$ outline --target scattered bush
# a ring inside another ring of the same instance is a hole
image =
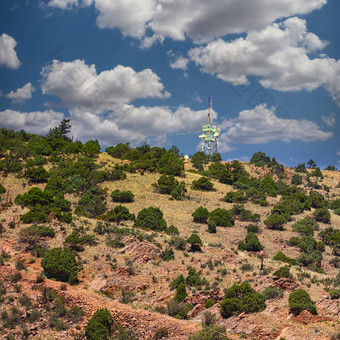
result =
[[[314,234],[314,230],[319,230],[319,226],[318,223],[315,222],[315,220],[309,217],[304,218],[304,219],[299,221],[294,224],[293,224],[292,228],[294,232],[298,232],[300,235],[309,236],[313,236]]]
[[[216,224],[214,220],[209,220],[208,225],[208,232],[211,233],[216,233],[217,231]]]
[[[76,279],[78,268],[75,256],[73,252],[70,249],[54,248],[47,252],[42,261],[41,264],[47,277],[56,279],[56,280],[65,282]]]
[[[65,238],[64,244],[69,247],[76,251],[80,251],[84,250],[83,246],[86,244],[92,245],[96,243],[95,238],[93,235],[88,235],[86,234],[82,235],[79,231],[75,230],[72,233]]]
[[[192,188],[193,190],[210,191],[215,191],[213,183],[206,177],[201,177],[201,178],[192,182]]]
[[[223,209],[219,208],[217,208],[209,213],[209,221],[214,221],[216,225],[217,226],[228,227],[232,227],[234,224],[234,219],[230,210]]]
[[[278,261],[284,262],[294,265],[296,264],[296,260],[292,259],[287,256],[281,251],[279,251],[273,258],[273,260]]]
[[[175,226],[172,225],[168,227],[163,231],[167,234],[173,236],[177,236],[179,235],[179,231],[178,230]]]
[[[215,301],[212,299],[207,299],[205,302],[205,308],[207,309],[211,307],[215,304]]]
[[[315,216],[316,221],[324,223],[330,223],[330,217],[331,217],[329,212],[327,208],[319,208],[321,209],[316,209],[313,213],[314,218]]]
[[[245,240],[245,242],[241,241],[238,244],[238,248],[239,250],[243,250],[257,252],[263,250],[264,247],[260,242],[256,234],[252,232],[250,232],[246,235]]]
[[[284,230],[284,225],[287,221],[287,218],[283,215],[277,214],[279,213],[274,213],[265,220],[264,219],[264,223],[271,229],[276,230]]]
[[[169,261],[174,259],[174,252],[172,248],[171,247],[167,247],[163,253],[162,256],[162,260],[165,261]]]
[[[310,298],[308,292],[303,289],[297,289],[289,295],[289,304],[290,310],[293,314],[297,315],[301,313],[304,309],[315,315],[317,314],[317,311],[315,303]]]
[[[113,202],[125,203],[134,201],[134,195],[130,190],[126,191],[121,191],[117,189],[113,191],[110,196],[111,196]]]
[[[277,270],[273,273],[273,276],[276,276],[280,278],[293,278],[292,273],[291,275],[289,266],[286,266],[282,267]]]
[[[250,285],[246,280],[240,285],[235,284],[227,290],[223,300],[222,299],[220,310],[221,314],[224,318],[228,318],[233,315],[238,314],[242,312],[249,313],[253,313],[258,312],[264,310],[266,306],[265,301],[265,297],[261,294],[257,293]]]
[[[107,308],[103,308],[96,311],[88,322],[85,328],[85,335],[88,340],[108,340],[111,334],[111,329],[114,322],[111,314]]]
[[[190,250],[194,252],[197,251],[201,251],[202,241],[198,235],[199,234],[193,233],[187,240],[187,244],[188,242],[191,246]]]
[[[204,326],[203,329],[195,333],[190,334],[188,340],[228,340],[228,336],[225,336],[226,330],[225,326],[212,325],[210,326]]]
[[[301,185],[302,183],[302,177],[300,175],[296,174],[294,174],[291,181],[291,185]]]
[[[329,292],[331,299],[340,299],[340,289],[334,289]]]
[[[192,214],[193,218],[194,218],[193,221],[199,223],[207,223],[207,221],[209,217],[209,211],[205,208],[201,206],[195,210]]]
[[[92,186],[82,195],[75,210],[75,213],[82,216],[87,216],[93,218],[97,217],[98,215],[102,215],[106,210],[106,199],[104,195],[102,190],[98,187]]]
[[[248,197],[246,196],[244,191],[240,190],[236,190],[238,191],[231,191],[227,193],[223,199],[224,202],[231,203],[245,203],[247,200],[248,202]]]
[[[148,207],[150,208],[145,208],[143,209],[139,212],[134,226],[136,227],[145,228],[152,230],[159,231],[163,231],[165,230],[167,226],[166,222],[163,218],[163,214],[161,210],[158,208],[152,207]]]
[[[252,232],[253,233],[259,233],[259,228],[258,226],[253,224],[248,224],[250,225],[246,226],[246,229],[248,233]]]
[[[179,155],[174,153],[171,149],[162,155],[157,165],[158,172],[162,174],[178,176],[184,171],[184,164],[183,160],[181,160]]]
[[[188,295],[186,289],[185,283],[183,282],[181,282],[176,289],[176,294],[174,298],[177,302],[182,302]]]
[[[122,221],[133,220],[131,221],[135,220],[135,215],[130,213],[128,209],[125,207],[121,205],[119,205],[112,209],[107,212],[105,217],[106,219],[107,220],[111,222],[115,222],[119,225]]]
[[[265,297],[266,300],[277,298],[282,298],[283,296],[283,292],[280,290],[270,285],[270,286],[267,287],[262,293]]]

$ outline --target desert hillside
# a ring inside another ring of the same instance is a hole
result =
[[[313,163],[307,169],[303,163],[294,168],[285,168],[262,153],[255,154],[250,162],[224,162],[217,158],[210,162],[199,152],[188,160],[180,156],[175,149],[168,151],[146,145],[134,149],[120,144],[102,153],[94,140],[84,144],[73,142],[61,135],[45,137],[7,131],[3,129],[0,166],[1,174],[0,277],[0,339],[282,339],[340,339],[340,171],[321,170]],[[106,307],[112,318],[108,325],[91,320],[94,312]]]

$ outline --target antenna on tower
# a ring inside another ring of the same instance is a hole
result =
[[[199,137],[202,141],[202,150],[209,158],[210,159],[213,154],[217,153],[218,147],[218,138],[220,134],[220,128],[217,128],[217,126],[213,124],[213,117],[212,98],[208,97],[208,124],[204,125],[202,125],[202,133]]]

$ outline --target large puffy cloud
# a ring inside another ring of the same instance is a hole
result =
[[[113,1],[101,0],[96,0],[95,3],[96,8],[99,12],[99,15],[97,19],[97,25],[101,28],[117,28],[121,30],[124,35],[140,38],[145,34],[146,24],[152,17],[156,2],[156,0],[117,0]]]
[[[189,37],[198,42],[206,41],[232,33],[239,33],[262,28],[278,19],[298,14],[305,14],[321,8],[328,0],[283,0],[279,1],[263,0],[242,1],[238,0],[185,0],[116,0],[112,1],[106,0],[51,0],[48,5],[65,9],[73,6],[94,4],[99,13],[97,20],[98,26],[102,28],[119,28],[123,34],[140,38],[145,34],[146,29],[151,29],[153,33],[153,38],[148,37],[146,45],[150,45],[157,39],[162,40],[167,37],[176,40],[183,40]]]
[[[225,147],[233,143],[254,144],[264,144],[273,141],[278,141],[289,142],[293,140],[299,140],[304,142],[323,141],[333,137],[333,133],[321,130],[321,129],[315,122],[308,120],[297,120],[289,117],[281,118],[275,113],[275,108],[270,107],[270,108],[263,104],[261,104],[251,110],[245,110],[239,113],[238,117],[228,122],[229,127],[226,132],[221,135],[220,138],[221,145]]]
[[[307,32],[306,21],[295,17],[278,24],[276,23],[262,30],[249,32],[246,38],[240,38],[230,42],[219,39],[206,45],[189,50],[189,57],[199,66],[203,72],[214,74],[219,78],[235,85],[248,84],[248,75],[262,76],[261,83],[264,87],[284,91],[296,91],[304,89],[310,91],[322,86],[328,89],[340,106],[340,62],[322,55],[317,58],[311,59],[308,54],[318,52],[325,47],[326,43],[320,40],[315,34]]]
[[[59,105],[65,106],[69,108],[81,108],[94,113],[102,113],[113,109],[118,105],[130,102],[138,98],[168,98],[170,94],[166,91],[158,76],[149,69],[145,69],[139,72],[137,72],[130,67],[125,67],[118,64],[114,69],[97,73],[94,65],[87,66],[83,60],[75,60],[71,62],[62,62],[54,60],[52,64],[43,68],[42,73],[43,78],[42,89],[43,94],[51,94],[60,97],[62,101]]]
[[[12,91],[6,95],[6,97],[11,99],[14,103],[22,103],[26,100],[30,99],[32,97],[32,93],[36,90],[35,89],[31,83],[32,82],[29,82],[21,88],[19,88],[15,91]]]
[[[6,110],[1,112],[0,113],[0,125],[9,129],[19,130],[23,129],[30,133],[45,134],[52,128],[58,125],[64,117],[63,113],[52,111],[54,110],[39,111],[26,113],[12,110]]]
[[[86,112],[76,109],[71,111],[71,123],[73,122],[72,134],[79,139],[84,140],[95,138],[105,145],[111,145],[120,142],[129,142],[132,144],[138,144],[144,141],[145,139],[157,141],[157,143],[163,143],[167,140],[167,135],[173,133],[196,133],[200,130],[202,121],[206,116],[206,110],[198,111],[194,111],[186,107],[179,107],[173,111],[169,107],[163,106],[148,107],[146,106],[136,107],[132,105],[123,104],[125,105],[117,106],[115,111],[108,113],[105,117],[97,115],[87,111]]]
[[[16,53],[15,48],[17,44],[16,40],[12,37],[4,33],[0,36],[0,66],[3,66],[14,69],[18,69],[19,68],[21,63],[20,62],[18,58]]]

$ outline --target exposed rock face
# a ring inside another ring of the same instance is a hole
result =
[[[331,317],[340,318],[340,304],[339,300],[335,299],[333,300],[328,297],[322,300],[317,303],[317,309],[319,312],[320,315],[321,313],[326,316]]]
[[[271,285],[281,290],[293,291],[299,288],[299,284],[293,279],[289,278],[283,278],[275,277],[263,276],[259,275],[261,276],[256,276],[254,280],[258,284],[254,288],[257,292],[262,293],[267,287]]]
[[[128,252],[131,254],[129,258],[132,261],[138,263],[146,263],[150,261],[157,261],[161,259],[162,254],[162,250],[157,247],[153,244],[147,241],[139,241],[136,237],[132,236],[126,236],[122,241],[127,245],[119,251],[122,253]]]

